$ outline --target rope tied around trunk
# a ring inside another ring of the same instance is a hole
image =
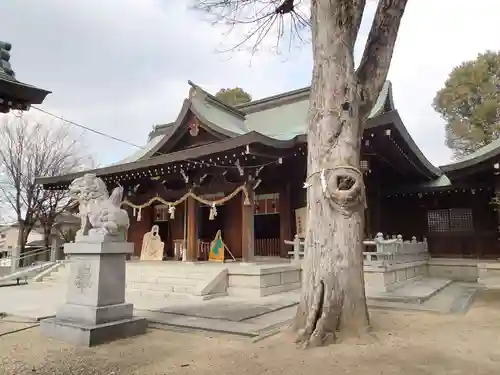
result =
[[[322,190],[324,196],[329,199],[329,202],[332,207],[346,216],[350,216],[353,212],[352,208],[360,204],[366,209],[366,202],[365,187],[363,179],[363,174],[358,168],[348,165],[339,165],[329,168],[323,168],[319,171],[313,173],[307,177],[304,184],[304,188],[308,188],[312,186],[310,180],[314,177],[319,177]]]

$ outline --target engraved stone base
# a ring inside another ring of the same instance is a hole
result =
[[[41,322],[42,332],[51,337],[75,344],[89,346],[111,341],[117,339],[145,333],[147,325],[146,320],[133,317],[133,305],[125,302],[125,288],[126,274],[125,259],[127,255],[133,253],[133,243],[112,241],[108,239],[89,236],[80,236],[78,242],[65,244],[65,253],[71,255],[68,285],[65,303],[57,310],[55,318]]]
[[[105,306],[89,306],[66,303],[57,310],[56,316],[58,320],[70,322],[76,322],[80,324],[97,325],[115,321],[119,321],[129,319],[133,317],[133,305],[129,303],[124,303]]]
[[[146,319],[134,317],[133,318],[105,323],[96,325],[64,321],[54,318],[41,321],[40,326],[42,331],[46,336],[70,343],[76,345],[85,346],[89,347],[109,342],[114,340],[121,339],[146,333],[147,323]]]

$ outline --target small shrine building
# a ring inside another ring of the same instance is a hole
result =
[[[47,189],[65,189],[73,179],[90,172],[102,178],[110,190],[119,184],[125,188],[124,206],[132,217],[127,239],[135,244],[135,255],[140,258],[144,235],[155,225],[164,244],[163,259],[179,259],[184,248],[186,260],[207,260],[210,244],[219,230],[228,250],[237,258],[247,261],[255,256],[286,257],[290,248],[284,243],[304,231],[306,194],[303,184],[306,177],[307,151],[306,137],[309,87],[235,106],[226,105],[190,81],[191,89],[175,121],[154,127],[145,146],[125,159],[111,166],[62,176],[36,178]],[[500,158],[500,142],[494,142],[459,162],[437,168],[427,160],[408,133],[393,102],[391,83],[386,82],[367,120],[362,141],[362,169],[367,190],[366,237],[371,239],[379,232],[390,235],[400,234],[405,238],[427,239],[431,257],[490,259],[499,257],[498,235],[499,217],[491,200],[496,195]]]

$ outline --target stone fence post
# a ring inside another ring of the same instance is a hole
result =
[[[296,234],[294,238],[293,245],[294,259],[295,261],[299,261],[300,259],[300,254],[301,242],[299,236]]]
[[[19,267],[20,263],[20,247],[18,246],[16,246],[12,248],[11,253],[11,273],[12,273],[16,272]]]

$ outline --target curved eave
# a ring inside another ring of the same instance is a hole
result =
[[[459,161],[445,165],[439,167],[445,173],[449,173],[456,174],[472,168],[479,167],[480,165],[493,164],[497,163],[500,159],[500,138],[483,147],[471,154],[467,156]]]
[[[382,114],[367,121],[365,129],[368,129],[374,127],[392,124],[401,136],[409,151],[413,153],[430,178],[435,178],[440,176],[444,173],[442,170],[434,166],[425,156],[419,148],[407,130],[397,110],[392,110],[392,111]]]
[[[283,141],[271,138],[256,132],[251,132],[234,138],[230,138],[216,143],[212,143],[184,150],[124,164],[95,169],[61,176],[51,177],[37,177],[34,182],[45,187],[53,185],[66,185],[76,178],[80,177],[87,173],[93,173],[99,176],[130,172],[135,170],[148,168],[171,163],[195,159],[208,155],[216,153],[223,152],[253,144],[258,144],[272,148],[279,149],[287,149],[299,144],[303,144],[307,141],[304,135],[299,135],[292,139]]]
[[[4,78],[0,76],[0,93],[1,93],[10,97],[28,104],[42,104],[45,99],[47,95],[51,93],[50,91],[38,88],[34,86],[23,83],[16,80],[8,79]]]

